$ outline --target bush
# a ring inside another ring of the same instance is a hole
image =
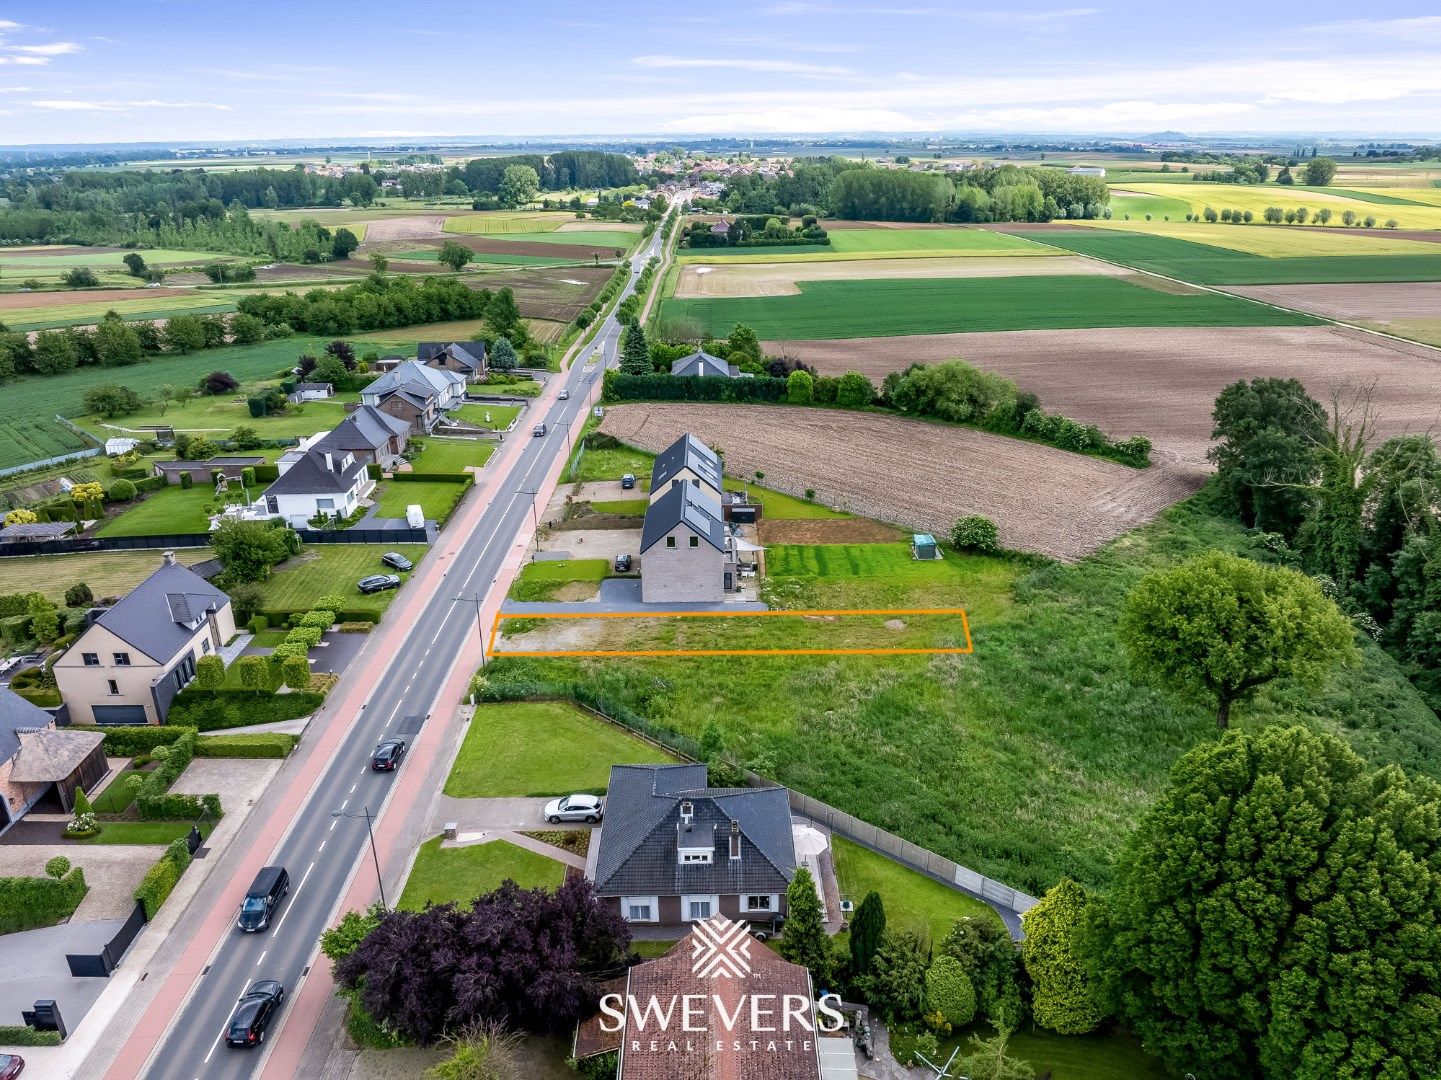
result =
[[[133,897],[143,905],[147,920],[153,920],[162,905],[172,892],[190,860],[189,853],[184,840],[175,841],[185,853],[184,864],[172,854],[175,844],[168,846],[165,853],[145,874]]]
[[[938,1011],[946,1022],[953,1028],[961,1028],[971,1023],[975,1018],[977,1006],[976,994],[970,976],[958,960],[950,955],[939,955],[932,963],[925,976],[926,1009]]]
[[[196,692],[186,689],[172,704],[171,719],[189,725],[193,730],[210,731],[297,719],[315,711],[324,701],[324,694],[308,692],[257,695],[245,690],[227,690]]]
[[[68,839],[85,839],[99,834],[102,830],[94,812],[77,812],[76,817],[66,824],[62,835]]]
[[[316,609],[309,612],[300,619],[298,626],[305,627],[317,628],[323,631],[328,629],[335,623],[335,615],[334,611]]]
[[[179,485],[182,490],[190,490],[193,486],[193,476],[188,472],[182,472],[179,478]]]
[[[74,793],[73,810],[77,817],[92,812],[92,806],[90,801],[84,790],[77,786]]]
[[[242,734],[205,736],[197,741],[196,756],[214,758],[286,758],[299,740],[296,736],[284,733],[253,733]]]
[[[782,402],[787,399],[788,380],[766,376],[742,379],[690,376],[678,377],[667,374],[630,375],[608,370],[603,379],[603,401],[635,400],[665,400],[738,402],[755,401]]]
[[[88,585],[82,582],[75,584],[66,589],[64,600],[67,607],[81,607],[91,604],[94,599],[92,591]]]
[[[934,1061],[938,1053],[938,1045],[935,1035],[929,1031],[912,1030],[908,1024],[892,1030],[890,1038],[891,1052],[896,1061],[907,1066],[921,1064],[914,1055],[917,1051]]]
[[[48,860],[45,867],[45,871],[48,877],[58,880],[63,878],[70,870],[72,865],[69,859],[62,855],[57,855]]]
[[[135,484],[128,480],[119,479],[112,484],[107,495],[111,501],[120,502],[128,501],[136,497],[136,489]]]
[[[959,550],[993,554],[1000,550],[997,525],[986,516],[974,515],[959,520],[952,530],[951,539],[953,545]]]
[[[61,1046],[62,1040],[59,1032],[38,1030],[27,1025],[0,1026],[0,1046],[30,1047]]]
[[[836,404],[843,408],[859,409],[868,407],[874,402],[876,395],[875,386],[862,374],[851,370],[840,377],[836,387]]]
[[[102,733],[104,740],[104,750],[111,756],[132,758],[151,752],[157,747],[170,745],[186,733],[195,734],[195,728],[178,725],[111,726],[72,725],[70,730]]]
[[[209,654],[201,657],[196,663],[196,674],[195,685],[202,689],[220,689],[225,683],[225,667],[223,661],[219,655]]]
[[[286,657],[281,664],[281,674],[284,685],[295,691],[303,691],[309,688],[311,677],[311,670],[308,660],[302,657]]]
[[[315,626],[298,626],[289,632],[286,638],[286,643],[292,643],[304,645],[308,649],[318,646],[323,636],[324,631],[320,628]]]
[[[87,888],[81,868],[74,867],[61,878],[0,877],[0,935],[38,927],[51,926],[70,916],[84,897]]]
[[[247,625],[249,632],[253,634],[259,634],[269,628],[269,621],[264,615],[256,614],[251,617]]]

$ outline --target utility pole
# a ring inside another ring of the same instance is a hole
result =
[[[372,829],[372,820],[367,806],[362,808],[363,818],[366,822],[367,832],[379,889],[382,909],[389,910],[384,890],[383,881]],[[331,817],[336,818],[344,817],[357,818],[362,816],[354,813],[341,811],[333,811]]]

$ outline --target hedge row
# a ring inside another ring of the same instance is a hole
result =
[[[437,473],[412,471],[412,472],[395,473],[391,478],[394,482],[446,482],[459,484],[467,486],[474,482],[474,473]]]
[[[257,483],[270,483],[279,479],[279,470],[277,465],[273,464],[258,464],[253,467]]]
[[[256,696],[251,692],[240,692],[236,697],[227,696],[226,691],[210,691],[201,696],[180,695],[172,706],[171,718],[203,732],[293,720],[311,714],[323,704],[325,695],[308,691]]]
[[[143,904],[147,920],[153,919],[178,882],[185,870],[191,863],[192,857],[185,839],[179,838],[170,843],[161,857],[146,873],[134,894],[135,898]]]
[[[290,620],[307,615],[312,609],[266,609],[256,613],[265,618],[270,627],[282,627],[290,625]],[[375,611],[366,609],[347,609],[334,612],[337,623],[363,622],[374,624],[380,618]]]
[[[146,776],[136,789],[136,806],[140,817],[145,820],[191,820],[206,816],[217,819],[222,812],[219,796],[213,793],[201,796],[169,793],[169,788],[175,783],[194,757],[197,734],[192,730],[186,730],[168,746],[168,752],[158,759],[158,766]]]
[[[59,880],[49,877],[0,877],[0,935],[34,928],[52,926],[71,916],[84,897],[88,889],[81,867],[74,867]]]
[[[252,733],[202,737],[197,743],[196,756],[214,758],[284,758],[288,756],[298,741],[298,736],[284,733]]]
[[[40,1031],[25,1025],[18,1026],[0,1026],[0,1046],[35,1047],[60,1045],[62,1041],[58,1031]]]
[[[781,402],[787,400],[787,380],[767,376],[739,379],[694,376],[648,375],[631,375],[609,370],[603,377],[603,399],[607,401],[642,400],[662,400],[736,402],[758,401]]]
[[[163,476],[149,476],[134,482],[134,487],[138,493],[154,492],[162,489],[168,486],[168,477]]]
[[[107,754],[117,757],[133,757],[153,751],[158,746],[168,746],[186,733],[194,735],[197,730],[192,727],[172,725],[120,726],[71,725],[70,730],[102,733]]]

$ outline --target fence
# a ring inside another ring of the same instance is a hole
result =
[[[101,454],[102,450],[98,448],[89,449],[44,459],[0,470],[0,478],[7,477],[41,469],[53,465],[90,458]]]
[[[0,558],[47,554],[64,554],[86,552],[207,547],[212,534],[207,533],[148,536],[114,536],[38,541],[24,541],[0,545]],[[308,529],[296,530],[302,542],[323,545],[346,544],[392,544],[429,543],[431,539],[426,529],[406,527],[375,529],[357,528],[321,531]]]
[[[120,961],[146,922],[144,906],[139,900],[124,924],[99,952],[94,954],[65,954],[72,977],[109,977]]]

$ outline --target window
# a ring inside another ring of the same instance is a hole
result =
[[[749,895],[745,897],[746,905],[746,910],[754,912],[758,911],[763,912],[767,912],[772,910],[772,897],[769,895]]]
[[[676,541],[676,537],[672,536],[667,536],[666,541],[666,546],[669,548],[674,548],[677,546]]]
[[[108,690],[111,695],[116,696],[120,695],[120,690],[117,681],[113,679],[107,680],[108,684]]]
[[[211,639],[207,636],[202,639],[202,652],[205,654],[209,654],[212,649]]]
[[[87,652],[82,654],[82,659],[85,666],[100,666],[99,654]]]
[[[195,655],[191,652],[172,670],[177,691],[182,689],[194,679],[196,674]]]
[[[318,509],[323,510],[333,510],[335,504],[333,499],[317,499],[316,504]]]
[[[680,815],[683,823],[688,823],[693,820],[694,812],[694,808],[693,803],[687,800],[682,802],[680,806]]]
[[[113,663],[117,666],[130,666],[131,661],[129,652],[117,652],[113,654]]]
[[[696,921],[708,919],[712,916],[713,906],[710,898],[702,899],[688,899],[687,908],[687,916],[689,920]]]
[[[656,914],[658,906],[656,897],[648,896],[621,897],[621,912],[628,922],[654,922],[657,918]]]
[[[699,538],[695,536],[691,536],[689,539],[689,546],[692,548],[697,548],[699,545]]]
[[[710,852],[683,852],[681,861],[685,864],[709,864],[712,860]]]

